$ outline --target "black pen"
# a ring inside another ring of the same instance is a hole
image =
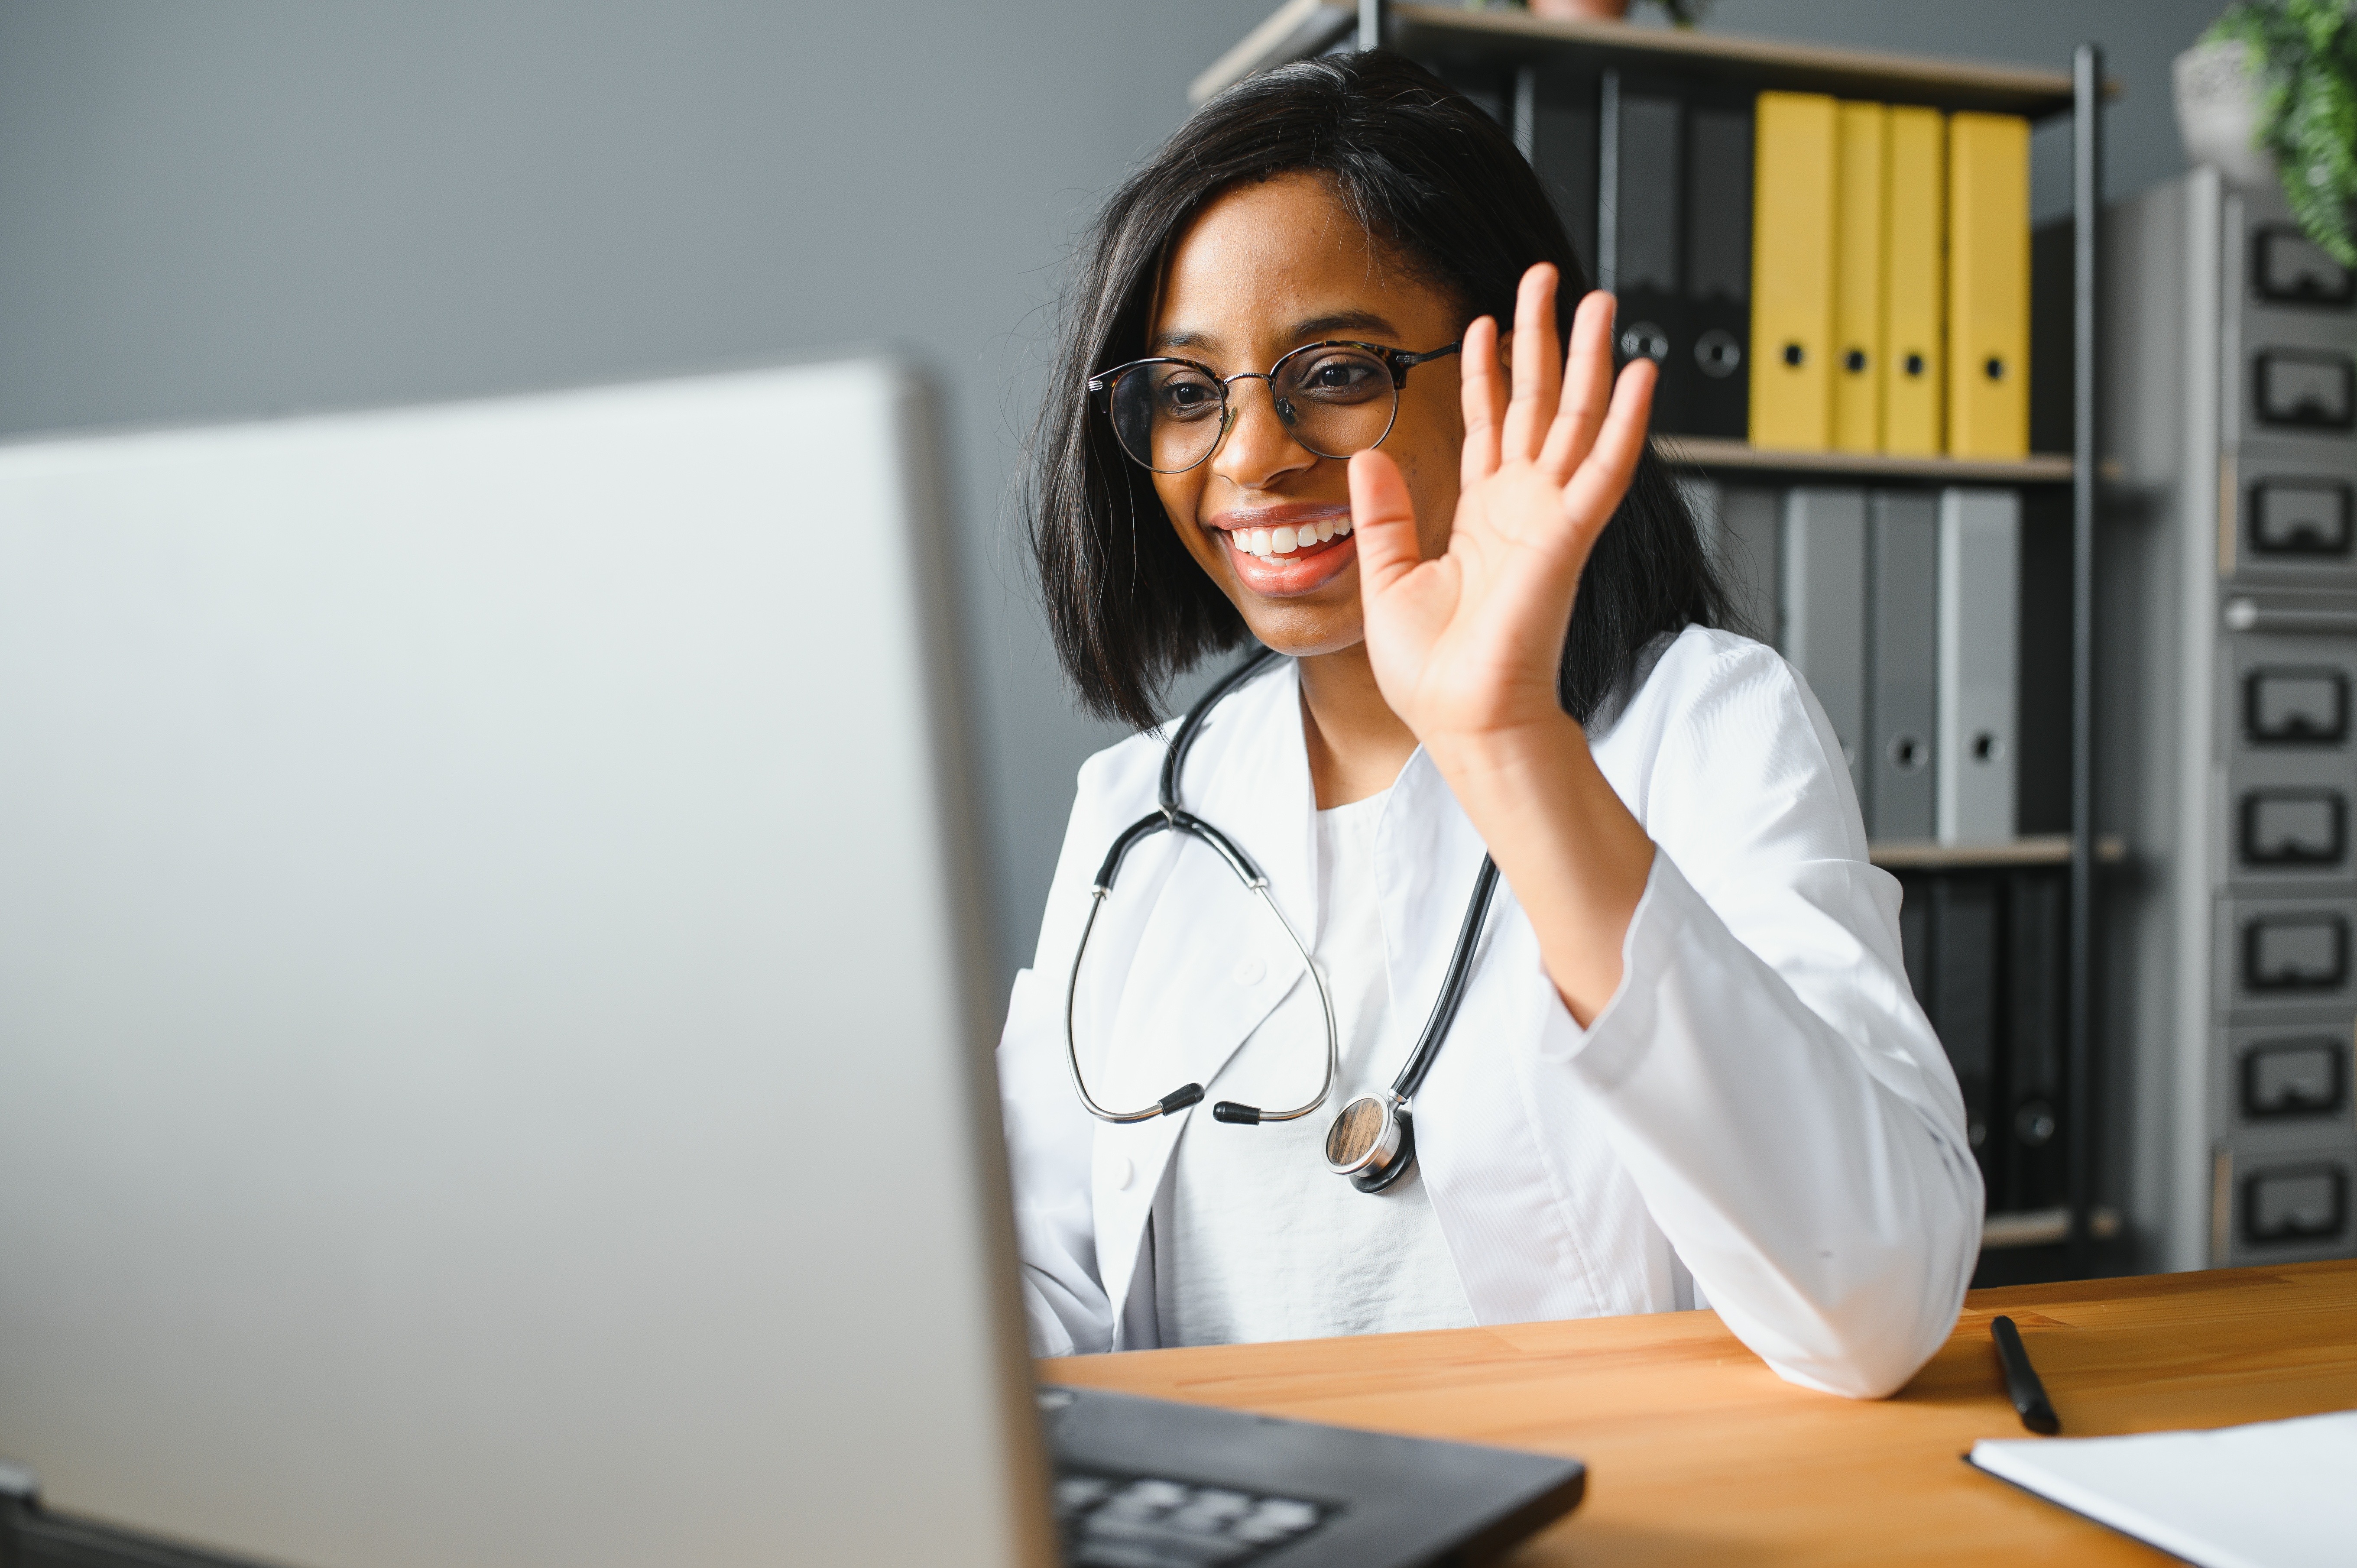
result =
[[[2060,1423],[2013,1321],[2006,1316],[1993,1317],[1991,1329],[2009,1396],[2025,1427],[2034,1433],[2050,1436],[2060,1432]]]

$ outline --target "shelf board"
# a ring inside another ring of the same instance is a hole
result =
[[[2066,1207],[2050,1209],[1987,1215],[1984,1221],[1981,1247],[1986,1251],[2056,1244],[2069,1240],[2070,1212]],[[2106,1240],[2119,1233],[2122,1219],[2116,1210],[2099,1207],[2089,1212],[2088,1233],[2096,1240]]]
[[[1752,38],[1708,30],[1644,27],[1624,23],[1541,18],[1521,10],[1468,10],[1442,5],[1394,4],[1390,8],[1393,44],[1415,57],[1483,67],[1546,63],[1719,78],[1749,87],[1821,91],[1859,98],[2040,117],[2068,112],[2073,101],[2071,77],[2060,71]],[[1353,0],[1291,0],[1194,81],[1188,96],[1196,104],[1252,72],[1328,48],[1356,26]]]
[[[1871,864],[1892,870],[1994,868],[2065,865],[2071,858],[2072,838],[2066,834],[2029,836],[1996,843],[1951,845],[1929,840],[1880,840],[1868,845]],[[2096,859],[2101,864],[2119,864],[2127,856],[2123,840],[2108,835],[2097,840]]]
[[[1948,483],[1996,483],[2018,485],[2068,484],[2074,476],[2073,458],[2062,454],[2035,454],[2021,459],[1978,459],[1940,456],[1922,457],[1835,452],[1798,452],[1759,448],[1743,442],[1710,437],[1661,435],[1654,438],[1656,453],[1671,465],[1713,471],[1769,473],[1854,478],[1926,479]]]

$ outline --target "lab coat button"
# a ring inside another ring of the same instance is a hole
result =
[[[1238,961],[1233,970],[1233,979],[1236,985],[1248,987],[1258,984],[1266,972],[1265,961],[1259,956],[1247,956]]]

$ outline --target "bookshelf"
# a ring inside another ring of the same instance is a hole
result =
[[[2068,321],[2070,449],[2007,461],[1760,449],[1740,441],[1666,435],[1655,446],[1665,461],[1708,478],[1778,477],[1849,484],[1991,485],[2067,493],[2070,524],[2069,831],[1976,847],[1889,840],[1870,846],[1875,864],[1903,873],[2066,873],[2061,1156],[2064,1202],[1990,1214],[1986,1232],[1989,1250],[2062,1248],[2066,1274],[2090,1273],[2093,1244],[2119,1231],[2117,1212],[2093,1204],[2091,1025],[2097,865],[2127,859],[2120,841],[2094,836],[2093,575],[2097,486],[2098,249],[2102,207],[2100,107],[2110,92],[2097,46],[2081,45],[2063,71],[1609,23],[1545,19],[1523,11],[1374,0],[1288,0],[1190,84],[1195,104],[1257,70],[1338,48],[1392,46],[1454,81],[1479,78],[1497,84],[1494,109],[1527,157],[1537,143],[1542,81],[1594,75],[1616,102],[1620,78],[1684,81],[1742,92],[1776,90],[2069,123],[2072,148],[2068,306],[2054,313]]]

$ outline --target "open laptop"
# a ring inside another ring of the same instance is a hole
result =
[[[1036,1390],[1023,1348],[990,1054],[999,1008],[985,964],[926,396],[904,368],[867,359],[461,405],[0,446],[0,1563],[275,1563],[321,1568],[622,1563],[1406,1564],[1501,1549],[1577,1502],[1577,1464],[1071,1391]]]

